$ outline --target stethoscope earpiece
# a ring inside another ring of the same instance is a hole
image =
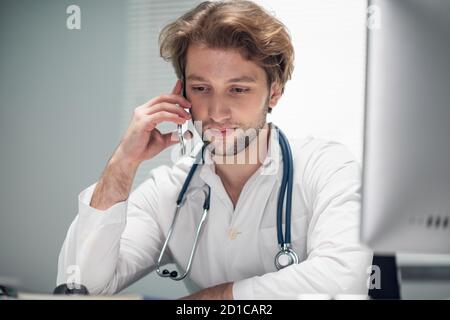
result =
[[[178,274],[178,272],[177,271],[173,271],[171,272],[167,269],[165,269],[163,270],[161,275],[164,277],[177,278]]]

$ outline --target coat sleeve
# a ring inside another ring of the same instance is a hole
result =
[[[57,285],[74,281],[85,285],[91,294],[113,294],[121,290],[155,269],[156,264],[163,241],[163,235],[156,218],[158,207],[157,184],[152,175],[132,192],[127,200],[116,204],[106,210],[99,210],[89,206],[96,184],[91,185],[80,193],[78,199],[78,213],[70,226],[60,252],[58,262]]]
[[[341,144],[331,141],[324,144],[313,152],[303,175],[304,182],[301,186],[307,189],[312,215],[309,222],[307,238],[307,259],[298,264],[287,267],[279,271],[234,282],[233,293],[235,299],[297,299],[302,294],[327,294],[333,296],[340,294],[362,294],[367,295],[368,290],[367,283],[373,253],[359,242],[359,234],[361,199],[361,171],[360,166],[348,149]]]

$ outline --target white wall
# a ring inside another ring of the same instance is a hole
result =
[[[9,277],[28,290],[40,292],[51,292],[56,284],[57,262],[59,251],[70,223],[77,214],[77,197],[80,191],[97,180],[119,138],[119,114],[121,106],[123,76],[124,18],[124,4],[122,0],[76,0],[82,11],[81,30],[67,30],[66,25],[66,8],[73,1],[65,0],[2,0],[0,10],[0,278]]]
[[[298,138],[310,134],[315,136],[342,142],[361,160],[362,156],[363,112],[365,65],[365,21],[367,4],[365,0],[347,0],[343,1],[329,0],[314,1],[304,0],[266,0],[258,2],[274,13],[290,30],[295,50],[295,67],[292,79],[288,82],[285,93],[271,116],[271,120],[278,124],[290,138]]]

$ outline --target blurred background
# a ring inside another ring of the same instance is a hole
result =
[[[0,261],[0,282],[12,283],[34,292],[51,293],[56,285],[57,258],[68,228],[77,213],[78,193],[97,180],[127,127],[135,107],[162,93],[170,92],[176,80],[172,67],[160,58],[157,40],[159,29],[201,1],[187,0],[90,0],[62,1],[2,0],[0,6]],[[284,96],[269,119],[279,125],[292,140],[310,135],[343,142],[361,162],[362,154],[367,3],[363,0],[309,0],[257,1],[283,21],[290,31],[296,49],[294,78],[288,82]],[[450,296],[450,280],[424,280],[413,276],[401,283],[403,298],[438,298]],[[168,297],[179,297],[188,293],[185,284],[161,279],[156,274],[150,274],[123,291]],[[398,254],[399,266],[450,266],[450,256]],[[147,178],[149,170],[163,164],[170,164],[170,149],[141,165],[134,183],[134,188]],[[72,4],[80,7],[81,29],[68,29],[66,8]],[[174,130],[174,126],[162,124],[163,131]]]

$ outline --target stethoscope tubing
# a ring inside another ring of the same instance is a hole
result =
[[[283,170],[282,181],[279,194],[277,206],[277,239],[281,250],[275,258],[277,269],[284,268],[278,264],[278,255],[283,254],[293,255],[292,261],[298,264],[298,258],[295,253],[290,249],[291,243],[291,217],[292,199],[293,177],[293,164],[292,153],[287,138],[279,128],[274,125],[273,127],[277,132],[279,136],[279,144],[281,149],[283,164]],[[187,267],[185,272],[180,277],[176,271],[171,272],[166,269],[161,271],[161,265],[163,257],[173,233],[178,216],[191,180],[199,164],[204,162],[204,155],[206,144],[204,144],[189,172],[178,196],[176,203],[176,210],[166,239],[164,243],[157,262],[157,273],[163,277],[169,277],[174,280],[181,280],[185,278],[190,271],[192,263],[197,247],[198,240],[204,224],[207,218],[209,212],[211,191],[210,186],[208,186],[208,191],[205,195],[205,200],[203,206],[203,213],[200,222],[197,227],[194,243],[190,253]],[[285,232],[284,237],[282,228],[283,206],[286,195],[285,226]]]

